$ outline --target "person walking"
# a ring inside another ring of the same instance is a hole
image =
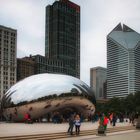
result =
[[[111,125],[112,125],[113,113],[109,114],[109,120]]]
[[[79,135],[80,131],[81,122],[80,117],[79,115],[76,115],[75,120],[75,125],[76,135]]]
[[[113,113],[112,124],[113,122],[113,127],[117,125],[116,124],[117,118],[115,113]]]
[[[71,116],[69,119],[69,127],[67,133],[71,133],[69,134],[73,135],[73,131],[74,123],[74,116]]]

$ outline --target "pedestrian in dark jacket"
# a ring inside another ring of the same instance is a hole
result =
[[[116,122],[117,120],[116,114],[113,114],[113,116],[112,120],[113,126],[116,126]]]
[[[74,123],[74,117],[72,115],[69,119],[69,123],[68,134],[69,132],[72,136],[73,135],[73,131]]]

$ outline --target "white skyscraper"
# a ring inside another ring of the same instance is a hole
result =
[[[119,24],[108,34],[107,39],[107,98],[118,97],[124,97],[131,93],[136,93],[134,92],[140,91],[140,34],[136,32],[127,26],[125,25],[121,26],[121,24]]]
[[[17,31],[13,29],[6,27],[0,25],[0,101],[3,95],[12,85],[16,83],[16,59],[17,37]]]

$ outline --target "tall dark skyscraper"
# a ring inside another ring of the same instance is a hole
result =
[[[49,61],[49,59],[54,62],[54,65],[57,65],[58,70],[57,71],[59,74],[59,70],[63,65],[63,70],[61,69],[60,73],[62,73],[74,76],[80,78],[80,6],[68,0],[60,0],[54,2],[53,5],[48,5],[46,8],[46,21],[45,30],[46,28],[45,35],[45,56]],[[60,62],[61,60],[61,64],[60,66],[55,62],[59,60]],[[52,70],[53,72],[53,67]]]

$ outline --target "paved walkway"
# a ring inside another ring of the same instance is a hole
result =
[[[6,123],[0,122],[0,136],[13,136],[24,135],[41,134],[57,133],[60,132],[67,132],[68,127],[68,123],[57,124],[49,123],[36,123],[32,124],[16,123]],[[84,122],[86,123],[82,123],[81,127],[81,131],[84,130],[90,130],[97,129],[98,125],[98,122],[94,123],[90,122]],[[118,123],[117,122],[116,127],[124,126],[128,126],[132,125],[127,122],[124,123]],[[110,128],[113,126],[109,125],[108,124],[108,128]]]
[[[91,135],[87,136],[75,137],[60,139],[56,139],[59,140],[140,140],[140,130],[128,130],[130,131],[126,131],[120,132],[110,133],[105,136],[101,136]]]

